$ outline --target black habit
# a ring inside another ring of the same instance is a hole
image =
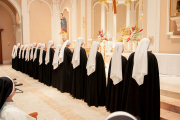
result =
[[[127,61],[127,60],[123,55],[122,58],[122,81],[115,85],[113,83],[112,79],[110,78],[111,72],[111,66],[112,58],[110,63],[109,66],[108,77],[108,81],[106,89],[106,107],[108,111],[113,112],[117,111],[121,111],[122,109],[123,89],[124,78],[125,72]]]
[[[19,71],[19,54],[20,48],[17,48],[17,56],[15,58],[15,70]]]
[[[105,95],[106,83],[105,66],[103,58],[101,53],[99,52],[97,52],[96,57],[96,65],[95,69],[96,71],[91,74],[87,77],[87,79],[85,83],[85,88],[84,101],[90,106],[97,106],[95,107],[101,106],[105,106]]]
[[[22,60],[23,62],[22,58],[22,54],[23,50],[21,49],[20,53],[20,57],[18,63],[19,61],[18,66],[18,71],[21,71],[22,73]],[[18,54],[19,54],[19,53],[18,52]]]
[[[72,69],[73,69],[71,62],[72,58],[72,53],[70,49],[66,47],[65,46],[64,53],[64,61],[59,65],[60,73],[60,79],[58,80],[58,84],[57,88],[62,92],[66,92],[71,93],[72,76],[72,71],[73,73]]]
[[[58,85],[60,77],[60,67],[58,66],[57,68],[52,70],[52,85],[54,88],[58,88]],[[60,55],[60,52],[59,53]]]
[[[24,50],[24,58],[22,60],[22,72],[25,73],[25,69],[26,61],[25,60],[26,50]]]
[[[74,69],[73,70],[73,75],[72,86],[71,95],[76,98],[79,99],[84,99],[84,92],[85,82],[87,78],[87,72],[86,67],[87,61],[87,57],[85,49],[81,47],[80,50],[80,65]]]
[[[33,77],[34,79],[38,79],[39,77],[39,61],[40,49],[37,49],[37,54],[36,58],[33,63],[34,63],[33,66]]]
[[[33,58],[32,58],[29,63],[29,76],[32,77],[33,77],[33,72],[34,68],[33,70],[34,65]],[[31,50],[32,53],[33,51],[33,55],[34,57],[35,49],[34,47],[32,52]],[[31,57],[31,53],[30,54]]]
[[[43,64],[39,65],[39,80],[38,78],[39,82],[44,83],[45,75],[45,60],[46,52],[47,51],[43,50],[42,59],[42,63]],[[38,61],[38,63],[39,63],[39,62]]]
[[[124,92],[123,99],[123,105],[125,105],[123,109],[127,112],[137,117],[138,119],[143,120],[160,120],[160,87],[159,74],[158,63],[156,58],[155,55],[149,52],[148,53],[148,73],[145,77],[144,75],[144,82],[143,84],[139,86],[136,81],[132,78],[133,67],[134,61],[134,53],[131,54],[128,60],[126,72],[125,76],[124,87],[123,94]]]
[[[30,75],[30,58],[31,48],[29,51],[29,61],[26,61],[25,64],[25,73],[28,75]]]
[[[44,84],[48,85],[46,86],[51,86],[52,77],[52,73],[53,67],[52,65],[54,53],[54,49],[52,48],[50,48],[49,55],[49,63],[46,65],[45,63],[45,73],[43,77],[44,78],[43,81],[44,79]],[[47,51],[46,52],[47,54]]]

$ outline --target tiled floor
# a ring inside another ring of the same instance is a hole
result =
[[[89,107],[86,103],[81,100],[79,100],[72,98],[69,94],[60,92],[54,88],[50,87],[38,82],[38,80],[35,80],[27,75],[16,71],[11,68],[11,65],[2,65],[4,66],[0,66],[0,76],[4,76],[7,75],[11,77],[12,78],[17,78],[17,82],[19,83],[23,83],[23,86],[21,86],[17,87],[21,89],[25,92],[23,93],[17,93],[14,97],[13,99],[16,104],[17,107],[27,113],[38,112],[38,120],[104,120],[110,113],[106,111],[105,107],[98,107],[100,108],[93,107]]]

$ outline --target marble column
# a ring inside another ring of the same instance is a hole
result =
[[[91,20],[92,22],[91,17],[91,12],[92,14],[91,10],[92,0],[87,0],[87,40],[90,39],[92,39],[91,32],[92,27],[91,26]]]
[[[22,20],[23,18],[22,22],[22,26],[23,26],[22,30],[23,36],[22,40],[22,44],[27,45],[25,44],[30,44],[30,35],[29,20],[29,14],[28,5],[27,7],[28,0],[21,0],[22,15]],[[21,16],[18,17],[21,19]]]

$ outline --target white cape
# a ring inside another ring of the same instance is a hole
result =
[[[15,106],[13,102],[5,102],[0,112],[0,120],[36,120],[36,119],[30,116],[24,112],[17,108]]]

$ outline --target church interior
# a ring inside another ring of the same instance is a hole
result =
[[[0,120],[84,120],[110,120],[111,115],[115,112],[126,112],[134,118],[128,119],[129,120],[180,120],[180,0],[0,0],[0,100]],[[25,114],[29,117],[15,119],[15,113],[11,112],[12,118],[7,118],[7,108],[12,109],[6,106],[7,100],[11,95],[15,96],[11,99],[17,109],[22,111],[18,114]],[[7,86],[4,82],[10,83],[4,76],[12,80],[13,87]],[[4,90],[11,89],[9,94],[2,91]],[[13,94],[13,88],[15,93]]]

